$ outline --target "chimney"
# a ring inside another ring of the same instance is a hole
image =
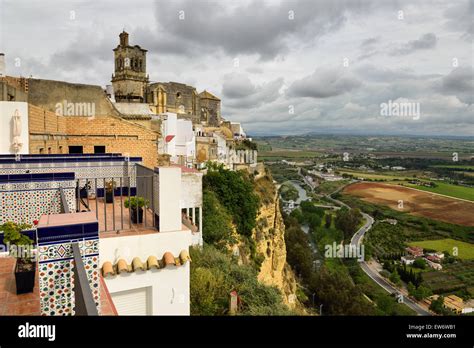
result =
[[[4,53],[0,53],[0,77],[2,77],[6,76],[5,58],[5,57]]]
[[[126,32],[124,31],[119,35],[120,39],[120,44],[123,48],[124,47],[129,45],[129,34]]]

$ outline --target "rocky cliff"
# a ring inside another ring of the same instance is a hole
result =
[[[279,288],[284,296],[284,302],[291,308],[295,308],[299,307],[296,297],[296,279],[290,267],[286,261],[285,227],[281,213],[279,203],[278,194],[272,179],[270,175],[261,175],[255,180],[256,190],[260,197],[261,204],[257,218],[257,225],[253,232],[252,238],[256,243],[256,252],[261,262],[260,270],[258,278],[261,282],[269,285],[273,285]]]

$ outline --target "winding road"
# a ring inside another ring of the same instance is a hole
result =
[[[417,313],[417,315],[424,316],[430,316],[432,313],[415,301],[409,298],[408,293],[404,290],[398,288],[393,285],[383,277],[380,274],[378,270],[371,266],[365,261],[360,261],[359,263],[362,270],[376,283],[390,294],[403,295],[403,303]],[[353,236],[351,239],[351,244],[356,246],[360,245],[366,232],[370,230],[375,220],[369,215],[361,211],[361,213],[366,222]],[[340,207],[345,207],[351,210],[351,207],[343,202],[331,197],[342,189],[347,185],[344,185],[333,192],[325,196],[328,199]],[[357,180],[351,180],[351,183],[357,182]],[[303,178],[305,180],[304,176],[299,171],[299,173]]]
[[[413,310],[419,315],[424,316],[433,315],[422,306],[409,298],[405,290],[401,290],[394,286],[383,277],[379,273],[376,269],[372,268],[366,261],[360,261],[359,263],[361,268],[369,277],[390,294],[403,295],[403,303]],[[356,246],[360,245],[366,232],[372,227],[374,220],[371,216],[365,213],[361,212],[366,222],[353,236],[351,239],[351,244]],[[338,192],[339,190],[327,196],[332,201],[341,206],[351,209],[347,204],[331,197],[331,195]]]

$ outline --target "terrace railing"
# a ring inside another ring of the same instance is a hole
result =
[[[99,228],[100,232],[145,229],[157,229],[157,224],[155,216],[153,172],[138,171],[136,176],[107,177],[101,178],[83,178],[77,180],[76,189],[76,203],[77,211],[94,211],[99,222]],[[140,197],[144,199],[144,202],[134,198]],[[146,206],[141,206],[143,202]]]

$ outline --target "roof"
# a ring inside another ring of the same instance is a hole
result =
[[[177,167],[181,168],[181,172],[184,173],[201,173],[200,171],[194,168],[190,168],[182,165],[173,164],[169,165],[173,167]]]
[[[211,99],[215,100],[220,101],[220,99],[206,90],[202,91],[204,92],[199,93],[200,98],[205,99]]]
[[[140,119],[150,119],[154,113],[150,109],[149,104],[145,103],[113,103],[117,110],[121,113],[123,118]]]
[[[102,274],[104,278],[108,278],[125,273],[131,273],[137,271],[145,271],[153,269],[162,269],[171,265],[176,266],[180,266],[186,264],[186,262],[191,261],[191,259],[187,250],[183,249],[177,258],[169,251],[165,252],[159,260],[155,255],[150,255],[144,263],[139,257],[134,257],[129,264],[125,259],[121,258],[114,264],[109,261],[105,261],[102,266]]]

